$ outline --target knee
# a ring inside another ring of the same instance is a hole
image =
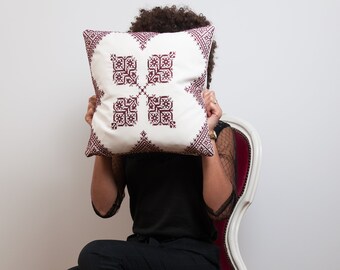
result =
[[[100,245],[101,240],[96,240],[87,244],[81,251],[78,258],[78,264],[81,270],[94,270],[99,269],[100,257],[100,252],[99,252],[101,244]]]

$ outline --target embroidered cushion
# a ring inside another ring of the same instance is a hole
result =
[[[207,67],[214,30],[214,26],[207,26],[186,31],[171,33],[133,32],[120,32],[87,30],[83,32],[93,84],[97,99],[97,107],[92,119],[91,133],[86,152],[86,156],[99,155],[110,156],[114,154],[121,154],[151,152],[168,152],[198,155],[213,155],[213,148],[208,133],[207,117],[201,92],[206,86]]]

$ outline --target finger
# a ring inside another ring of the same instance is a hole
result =
[[[217,105],[217,100],[215,96],[210,96],[210,102],[214,104],[215,105]]]
[[[212,95],[213,97],[212,93],[211,93],[207,91],[206,93],[205,91],[203,98],[206,104],[207,103],[208,103],[212,101],[213,98]]]
[[[206,95],[207,100],[208,98],[208,102],[212,102],[213,104],[217,104],[217,101],[215,93],[213,90],[208,90],[208,91]]]
[[[206,92],[206,94],[211,95],[215,95],[215,91],[207,89]]]
[[[89,103],[90,102],[94,100],[96,100],[96,95],[92,95],[89,99]]]
[[[88,114],[92,116],[93,116],[94,112],[96,111],[96,107],[91,104],[89,104],[87,109],[86,114]]]
[[[217,100],[214,96],[210,96],[204,99],[204,101],[205,105],[213,108],[216,106],[218,106],[218,104]]]
[[[207,112],[207,116],[209,117],[213,114],[217,115],[219,118],[221,115],[221,113],[222,111],[218,103],[217,104],[217,101],[215,105],[215,100],[213,101],[212,102],[209,98],[209,102],[207,102],[205,103],[205,107]]]
[[[88,108],[87,106],[88,110],[90,108],[95,108],[96,107],[96,103],[88,102]]]
[[[91,96],[88,101],[90,103],[94,105],[95,106],[97,102],[97,99],[95,95],[93,96]]]
[[[91,108],[86,112],[85,117],[85,118],[89,118],[92,119],[95,111],[93,108]]]
[[[213,91],[211,91],[207,93],[204,98],[206,102],[211,102],[215,104],[217,103],[216,100],[217,102],[215,94]]]
[[[203,99],[205,98],[207,94],[207,90],[203,90],[201,94]]]
[[[95,108],[90,106],[88,109],[87,114],[93,116],[95,109]]]
[[[88,110],[90,108],[94,108],[94,111],[97,106],[97,100],[95,96],[94,95],[94,99],[93,97],[89,98],[88,106]]]
[[[91,125],[92,119],[92,117],[87,114],[85,116],[85,121],[90,125]]]

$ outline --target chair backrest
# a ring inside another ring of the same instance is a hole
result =
[[[220,270],[247,270],[240,253],[238,242],[238,232],[241,220],[245,212],[253,200],[257,185],[260,166],[262,153],[261,142],[257,132],[249,123],[238,118],[228,116],[224,114],[221,118],[221,120],[230,124],[234,131],[236,147],[236,185],[238,198],[235,206],[230,216],[227,220],[215,221],[215,226],[218,232],[218,238],[215,243],[220,247]]]

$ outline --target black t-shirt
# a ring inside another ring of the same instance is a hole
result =
[[[133,222],[133,232],[136,234],[167,239],[186,237],[197,239],[210,242],[216,239],[216,231],[212,221],[207,212],[207,209],[203,197],[202,157],[198,156],[185,155],[168,153],[147,153],[145,154],[137,154],[125,156],[125,169],[126,183],[130,198],[130,209]],[[221,130],[229,125],[219,121],[219,125],[215,129],[218,135]]]
[[[212,222],[208,215],[203,197],[202,164],[201,157],[197,156],[163,153],[149,153],[145,154],[136,154],[125,157],[125,167],[126,183],[130,198],[130,209],[133,222],[133,233],[138,234],[169,239],[173,238],[188,237],[208,241],[214,240],[216,236],[216,232]]]

